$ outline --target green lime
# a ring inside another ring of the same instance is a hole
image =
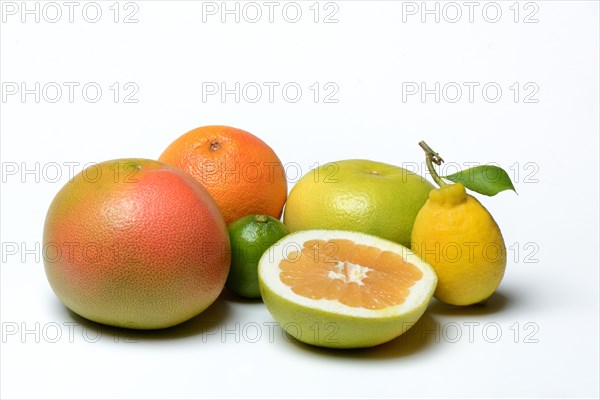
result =
[[[264,252],[277,241],[289,234],[289,230],[278,219],[265,215],[250,215],[241,218],[230,224],[228,229],[230,238],[232,255],[231,266],[225,286],[239,296],[250,298],[261,298],[260,294],[257,269],[259,260]]]

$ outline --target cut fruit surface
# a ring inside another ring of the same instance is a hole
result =
[[[355,347],[369,347],[395,338],[410,328],[422,315],[435,289],[437,278],[432,268],[408,249],[395,243],[366,234],[344,231],[312,230],[298,232],[285,237],[265,252],[259,263],[259,281],[263,299],[272,315],[289,334],[304,342],[321,346],[346,348]],[[319,335],[319,328],[330,327],[331,335]]]
[[[347,306],[377,310],[401,304],[409,294],[409,288],[423,277],[423,273],[414,265],[405,261],[401,254],[390,251],[383,251],[376,246],[359,244],[347,239],[331,239],[329,240],[309,240],[304,243],[301,251],[289,254],[279,264],[281,281],[292,289],[294,293],[312,299],[321,299],[336,300]]]

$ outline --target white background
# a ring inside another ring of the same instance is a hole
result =
[[[222,3],[148,1],[120,2],[116,24],[113,1],[98,3],[103,13],[96,24],[84,20],[81,1],[69,22],[68,7],[58,2],[63,18],[52,24],[57,9],[38,2],[40,16],[22,15],[21,2],[2,2],[0,77],[3,85],[0,122],[2,171],[1,214],[2,265],[1,272],[1,394],[3,398],[233,398],[550,397],[599,398],[598,154],[599,150],[599,7],[596,1],[498,2],[502,17],[494,24],[496,6],[480,1],[469,22],[469,8],[458,1],[462,17],[455,23],[456,7],[438,3],[440,17],[421,15],[423,4],[396,1],[342,1],[320,5],[316,24],[313,2],[297,2],[303,13],[296,24],[285,20],[280,2],[269,22],[268,7],[259,1],[263,19],[252,24],[256,9],[240,4],[240,22],[233,15],[209,14]],[[290,186],[314,164],[349,158],[366,158],[410,167],[423,173],[423,153],[416,143],[423,138],[451,164],[496,162],[510,172],[519,193],[506,192],[482,200],[501,226],[510,254],[505,280],[485,308],[452,309],[433,301],[420,323],[404,337],[370,350],[338,351],[314,348],[285,340],[262,303],[240,301],[226,293],[204,314],[178,327],[162,332],[124,332],[87,322],[64,309],[47,284],[39,248],[45,214],[54,195],[69,178],[69,163],[78,171],[87,163],[123,157],[156,158],[172,140],[196,126],[221,123],[248,130],[269,143],[288,167]],[[257,92],[242,93],[237,103],[234,95],[207,95],[203,88],[223,82],[230,88],[255,83],[263,86],[263,98],[252,104]],[[430,90],[440,83],[440,99],[405,92],[424,82]],[[287,82],[300,87],[303,93],[295,104],[280,91]],[[30,90],[40,83],[39,103],[33,95],[10,94],[23,82]],[[101,87],[103,95],[93,104],[93,89],[84,98],[81,90],[88,82]],[[265,82],[278,82],[271,103]],[[72,103],[65,82],[76,82]],[[63,87],[62,97],[54,103],[56,84]],[[472,102],[464,82],[475,83]],[[295,17],[293,5],[286,8],[288,21]],[[321,89],[316,99],[311,87],[316,81]],[[323,101],[332,88],[339,89],[328,102]],[[454,104],[456,84],[464,89]],[[86,18],[94,19],[94,9],[88,5]],[[122,21],[131,12],[136,24]],[[114,83],[121,89],[115,101]],[[129,100],[124,95],[139,89]],[[502,88],[497,100],[494,87]]]

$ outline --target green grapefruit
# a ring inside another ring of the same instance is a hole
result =
[[[258,270],[260,288],[263,300],[271,314],[288,334],[305,343],[325,347],[342,348],[371,347],[396,338],[414,325],[424,312],[436,287],[437,278],[433,269],[407,248],[396,243],[373,236],[355,232],[324,230],[313,230],[293,233],[285,237],[266,251],[260,259]]]
[[[344,160],[326,164],[310,171],[295,184],[288,198],[284,213],[284,224],[292,231],[315,229],[334,229],[355,231],[370,234],[399,243],[406,246],[410,246],[412,226],[418,212],[427,200],[429,191],[433,189],[433,185],[420,176],[403,168],[379,162],[364,160]]]

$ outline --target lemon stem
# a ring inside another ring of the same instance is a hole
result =
[[[433,151],[424,141],[420,141],[419,144],[421,148],[425,151],[426,155],[426,162],[427,166],[432,178],[435,182],[440,188],[446,186],[447,184],[437,173],[433,165],[434,163],[437,165],[441,165],[444,161],[439,154]]]

